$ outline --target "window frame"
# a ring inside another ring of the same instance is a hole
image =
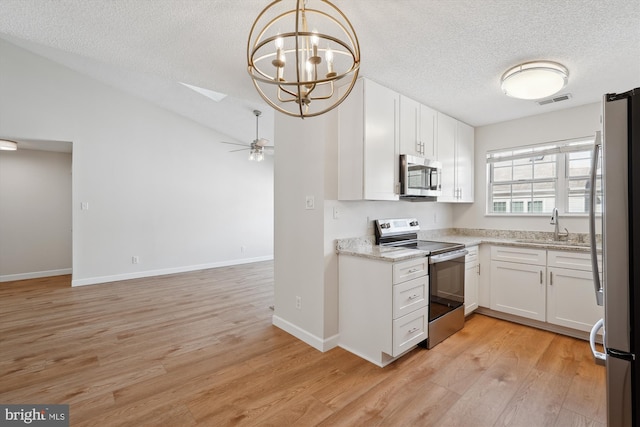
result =
[[[550,212],[531,212],[513,211],[513,206],[509,205],[510,212],[501,212],[493,210],[494,203],[507,200],[493,198],[493,185],[512,185],[518,183],[522,183],[555,182],[555,208],[564,216],[571,216],[582,217],[587,216],[589,212],[569,212],[569,185],[572,180],[584,179],[584,177],[569,177],[569,153],[582,152],[590,152],[592,156],[595,140],[594,135],[566,140],[550,142],[532,145],[509,147],[504,149],[487,151],[486,160],[486,197],[485,216],[522,216],[527,217],[548,216]],[[511,160],[527,158],[534,158],[555,153],[555,170],[556,174],[555,178],[535,178],[523,180],[515,180],[507,181],[495,183],[493,174],[494,170],[493,164]],[[530,205],[537,200],[525,200]],[[510,197],[513,204],[513,189]],[[602,177],[600,172],[598,178]]]

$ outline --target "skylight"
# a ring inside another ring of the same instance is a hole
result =
[[[218,102],[225,98],[227,95],[222,93],[216,92],[212,90],[203,88],[185,83],[179,82],[181,84],[197,92],[206,97]]]

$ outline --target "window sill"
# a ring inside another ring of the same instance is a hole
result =
[[[534,218],[535,217],[549,217],[552,215],[552,211],[547,213],[485,213],[485,217],[515,217],[519,218],[528,217]],[[559,218],[583,218],[588,219],[589,215],[585,213],[559,213]],[[596,213],[596,217],[600,217],[603,215],[600,213]]]

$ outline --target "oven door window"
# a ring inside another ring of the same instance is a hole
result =
[[[464,287],[465,257],[461,256],[452,260],[431,264],[430,285],[430,296],[429,321],[434,320],[443,315],[459,307],[464,304]]]

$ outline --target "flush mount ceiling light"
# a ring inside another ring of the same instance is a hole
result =
[[[0,150],[14,151],[17,150],[17,142],[11,140],[1,139],[0,140]]]
[[[258,15],[250,31],[247,48],[248,71],[259,94],[274,109],[288,115],[302,118],[317,116],[329,111],[341,103],[350,93],[358,76],[360,61],[360,53],[358,39],[350,22],[340,10],[327,0],[275,0]],[[346,90],[337,90],[336,83],[344,78]],[[285,5],[293,3],[295,7],[291,9]]]
[[[564,88],[568,80],[568,69],[559,63],[548,61],[533,61],[518,65],[510,69],[503,74],[501,80],[501,87],[504,93],[508,96],[521,99],[533,100],[545,98],[554,94]]]

